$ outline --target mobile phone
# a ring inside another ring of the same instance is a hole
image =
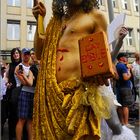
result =
[[[22,73],[23,73],[23,66],[21,65],[19,65],[19,72]]]
[[[23,66],[21,65],[19,65],[19,70],[23,71]]]

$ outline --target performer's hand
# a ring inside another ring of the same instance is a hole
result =
[[[39,14],[44,17],[46,14],[46,9],[43,3],[39,2],[37,1],[39,0],[34,0],[34,6],[32,10],[32,12],[34,16],[36,19],[37,21],[38,17]]]
[[[119,41],[122,41],[128,33],[128,29],[125,27],[121,27],[120,31],[119,32],[119,38],[118,36]]]

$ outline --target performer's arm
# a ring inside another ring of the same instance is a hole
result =
[[[107,22],[105,17],[101,11],[97,10],[97,12],[96,10],[94,14],[95,18],[95,32],[102,31],[104,31],[106,34],[107,36]]]
[[[39,27],[38,22],[38,16],[39,14],[44,17],[46,14],[46,9],[44,5],[43,4],[43,3],[37,1],[39,0],[34,0],[34,6],[32,10],[32,12],[37,21],[36,34],[35,32],[34,42],[34,46],[36,54],[38,60],[40,60],[43,47],[43,46],[45,39],[43,39],[39,38],[38,29],[38,25]]]
[[[36,29],[36,30],[34,38],[34,46],[37,59],[40,60],[41,59],[41,55],[43,48],[43,46],[44,42],[43,44],[44,40],[40,38],[39,39],[37,28]]]

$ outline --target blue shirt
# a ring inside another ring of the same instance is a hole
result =
[[[131,88],[131,81],[129,80],[125,80],[123,79],[123,75],[124,73],[128,73],[128,69],[126,65],[123,63],[119,63],[121,62],[117,63],[116,68],[119,76],[119,80],[117,80],[117,85],[118,87],[122,87]]]

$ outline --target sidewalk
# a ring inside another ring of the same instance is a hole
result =
[[[132,129],[135,134],[137,138],[137,140],[139,140],[140,138],[140,131],[139,133],[140,129],[140,121],[139,117],[140,115],[140,111],[139,113],[138,112],[139,116],[135,116],[135,115],[131,118],[129,118],[129,123],[135,126],[135,127],[136,128]],[[3,137],[0,137],[0,140],[8,140],[8,122],[7,124],[8,120],[5,124],[4,129],[4,133]],[[138,105],[138,109],[140,110],[140,108],[139,99],[137,98],[136,102]]]
[[[135,128],[133,130],[136,135],[138,140],[140,139],[140,108],[139,99],[138,96],[135,104],[133,108],[132,106],[132,111],[130,115],[129,122],[131,124],[135,126]]]

